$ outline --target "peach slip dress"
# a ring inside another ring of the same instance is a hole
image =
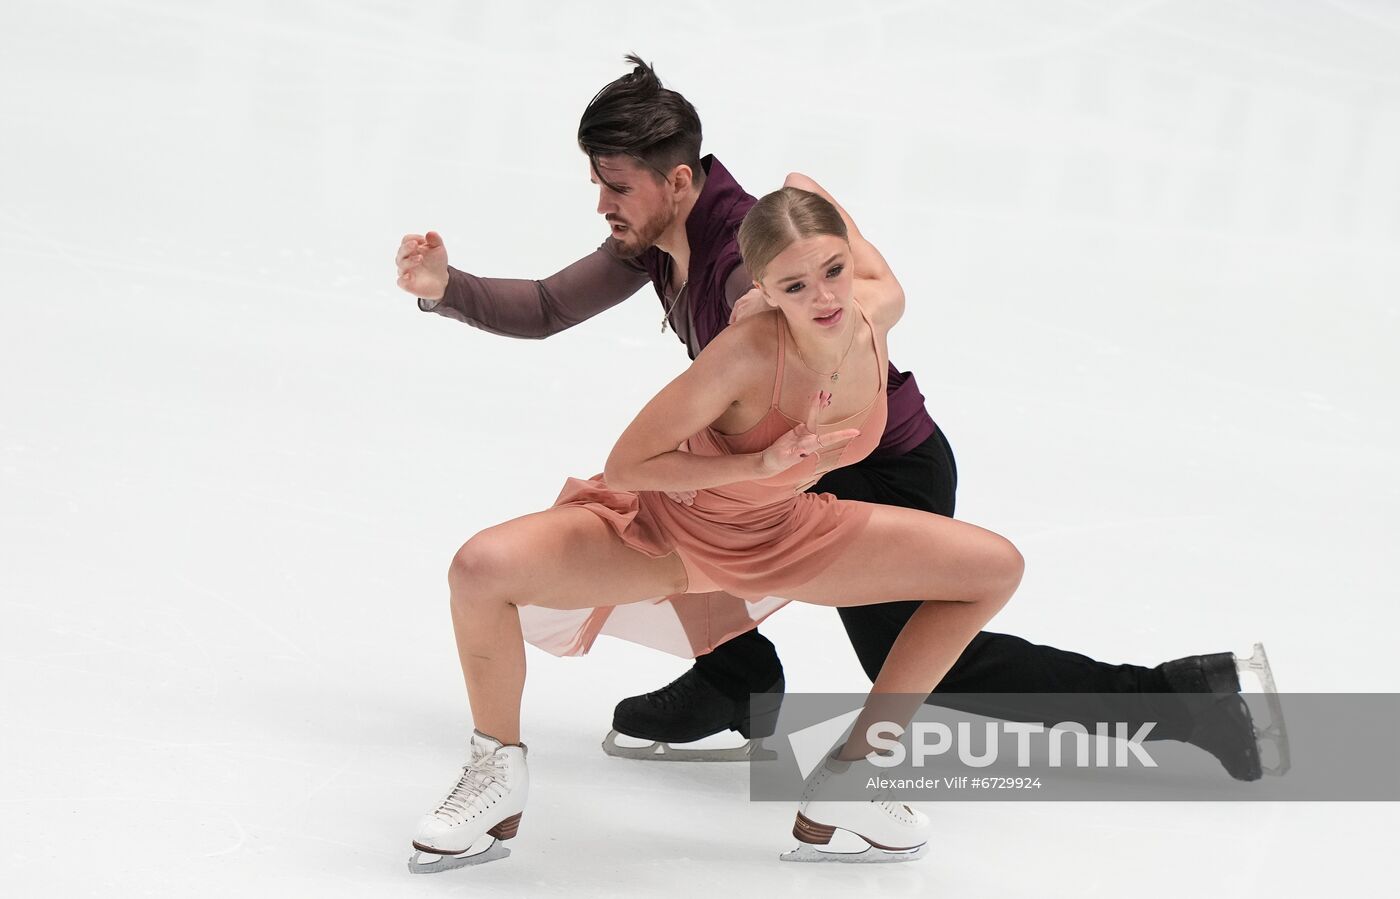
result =
[[[887,355],[883,339],[856,302],[870,329],[881,386],[865,409],[840,421],[819,425],[818,434],[859,427],[861,434],[843,447],[823,451],[774,476],[697,491],[692,506],[678,504],[660,492],[611,490],[599,474],[587,480],[569,478],[555,504],[585,507],[609,524],[628,547],[655,559],[676,552],[689,578],[686,593],[605,607],[561,611],[522,604],[518,610],[525,640],[555,655],[583,655],[603,633],[688,658],[705,653],[734,636],[752,628],[787,602],[780,594],[817,576],[863,529],[872,513],[870,504],[804,492],[829,470],[864,459],[879,443],[886,424]],[[789,329],[777,314],[777,363],[770,409],[760,421],[743,433],[727,435],[708,427],[688,439],[680,449],[701,455],[759,453],[801,422],[780,410]]]

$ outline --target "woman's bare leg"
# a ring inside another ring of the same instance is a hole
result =
[[[888,720],[906,727],[920,705],[974,637],[1015,592],[1023,572],[1023,558],[1008,540],[974,525],[917,510],[876,505],[863,533],[821,575],[787,594],[792,598],[823,605],[860,605],[902,599],[925,600],[899,634],[871,690],[871,695],[840,757],[851,759],[862,757],[871,750],[865,738],[869,724]]]
[[[675,554],[655,560],[625,546],[609,526],[587,509],[562,507],[518,518],[479,533],[457,551],[449,571],[452,620],[475,728],[507,744],[520,742],[519,712],[525,676],[525,654],[517,606],[524,603],[562,610],[612,605],[683,592],[688,584],[683,565]]]

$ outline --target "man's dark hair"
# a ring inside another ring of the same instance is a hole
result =
[[[701,122],[693,106],[678,92],[663,88],[653,68],[634,54],[629,54],[625,60],[634,65],[633,71],[608,84],[593,97],[582,116],[578,132],[578,145],[589,157],[595,177],[615,191],[620,187],[608,181],[598,170],[597,157],[621,154],[631,156],[665,178],[676,165],[684,164],[690,166],[697,184],[704,180],[704,172],[700,165]]]

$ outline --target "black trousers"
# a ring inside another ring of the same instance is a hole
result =
[[[1156,722],[1149,739],[1185,739],[1192,726],[1183,704],[1174,698],[1160,668],[1104,663],[1081,654],[1029,642],[1016,636],[982,631],[971,642],[930,696],[927,702],[1007,720],[1052,723],[1076,721],[1089,727],[1101,720],[1123,721],[1123,694],[1141,694],[1133,704],[1135,720]],[[927,441],[902,456],[870,457],[854,465],[832,471],[810,490],[840,498],[912,508],[953,517],[958,473],[952,451],[941,430],[937,430]],[[774,645],[756,629],[734,638],[695,660],[696,666],[711,682],[737,700],[769,688],[783,671]],[[874,681],[899,633],[921,602],[905,601],[841,608],[837,610],[865,673]],[[1080,694],[1075,696],[1033,696],[1025,694]],[[976,694],[941,699],[940,694]]]

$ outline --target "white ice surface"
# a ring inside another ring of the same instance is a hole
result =
[[[536,788],[511,860],[416,880],[403,871],[414,823],[451,785],[470,725],[447,616],[444,570],[453,550],[477,529],[549,504],[565,475],[591,475],[638,407],[686,362],[649,292],[544,343],[510,341],[420,312],[395,286],[391,258],[401,233],[439,229],[456,265],[484,275],[544,276],[595,247],[604,235],[574,133],[582,107],[636,49],[701,111],[707,146],[756,194],[797,168],[826,183],[893,263],[910,297],[891,355],[916,374],[960,461],[959,515],[1011,536],[1029,560],[1023,589],[992,627],[1113,661],[1146,662],[1267,642],[1283,690],[1393,692],[1400,504],[1397,335],[1400,299],[1400,8],[1386,1],[568,4],[168,2],[6,2],[0,17],[0,886],[3,896],[305,896],[468,895],[1309,896],[1393,884],[1394,804],[950,804],[934,807],[935,848],[923,863],[876,870],[780,865],[793,807],[748,803],[744,766],[650,766],[605,758],[597,748],[617,699],[675,677],[684,662],[609,641],[583,661],[532,655],[524,718]],[[794,690],[859,690],[867,686],[833,611],[791,605],[768,624]]]

